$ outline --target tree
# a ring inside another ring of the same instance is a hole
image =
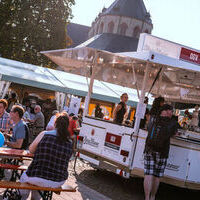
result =
[[[66,48],[66,44],[69,43],[69,38],[66,33],[66,26],[69,21],[72,17],[71,6],[75,4],[75,0],[0,0],[0,52],[1,56],[7,58],[21,61],[23,62],[46,66],[53,66],[53,64],[44,56],[39,53],[40,51],[47,50]]]

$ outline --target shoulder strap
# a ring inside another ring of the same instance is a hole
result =
[[[29,133],[30,135],[29,129],[27,125],[27,124],[24,123],[25,133],[25,137],[22,145],[22,149],[27,149],[29,144]]]
[[[155,130],[155,126],[153,126],[152,129],[150,137],[151,140],[153,138],[154,130]]]

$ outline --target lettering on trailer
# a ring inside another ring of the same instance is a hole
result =
[[[98,148],[99,144],[99,143],[94,140],[94,138],[87,138],[87,136],[85,136],[84,139],[83,144],[85,144]]]
[[[167,169],[173,171],[179,171],[180,166],[169,163],[167,163],[166,168]],[[144,165],[144,158],[143,155],[140,159],[141,164]]]
[[[173,171],[179,171],[180,166],[168,163],[166,167],[166,169]]]
[[[115,150],[119,150],[120,149],[121,141],[122,136],[117,135],[110,133],[107,132],[105,142],[104,146],[105,145],[107,147],[111,148]]]
[[[188,49],[182,47],[181,49],[180,58],[180,59],[194,63],[200,65],[200,52],[198,52]]]

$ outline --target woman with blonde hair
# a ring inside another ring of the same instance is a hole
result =
[[[113,115],[114,115],[113,117],[113,121],[118,124],[122,124],[122,123],[124,120],[125,115],[127,112],[127,107],[126,103],[128,100],[128,95],[127,93],[123,93],[120,98],[121,100],[119,104],[118,104],[114,110]]]

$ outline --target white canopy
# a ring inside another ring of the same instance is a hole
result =
[[[66,71],[72,73],[90,77],[93,71],[95,79],[127,87],[141,89],[146,68],[148,65],[147,81],[144,88],[146,92],[150,92],[155,95],[161,95],[167,99],[178,102],[196,103],[200,104],[200,66],[174,58],[151,51],[135,52],[131,52],[116,54],[86,47],[78,48],[57,50],[41,52],[44,54]]]

